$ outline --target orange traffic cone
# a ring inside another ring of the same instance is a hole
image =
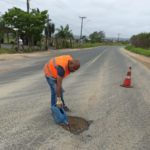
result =
[[[132,88],[131,83],[131,70],[132,68],[130,66],[124,81],[122,85],[120,86],[128,88]]]

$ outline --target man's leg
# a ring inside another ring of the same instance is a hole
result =
[[[46,79],[50,87],[51,93],[51,106],[55,105],[56,103],[56,80],[50,77],[46,77]]]

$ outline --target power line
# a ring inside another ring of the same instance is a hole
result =
[[[87,25],[86,23],[84,26],[84,35],[90,35],[92,32]]]
[[[20,3],[21,5],[26,3],[22,1],[17,1],[17,3],[11,0],[6,0],[4,1],[0,1],[0,2],[4,3],[8,3],[6,4],[8,5],[12,4],[10,5],[16,5]]]
[[[1,11],[6,12],[4,11],[8,11],[8,9],[10,9],[14,7],[16,7],[24,9],[26,5],[25,0],[21,1],[17,0],[19,1],[15,2],[12,0],[3,0],[5,1],[0,1],[0,5],[2,5],[1,10]],[[24,2],[23,3],[23,1],[24,1]]]
[[[33,6],[31,7],[38,8],[40,7],[41,10],[41,8],[44,9],[39,1],[40,0],[36,1],[34,0],[29,3]]]

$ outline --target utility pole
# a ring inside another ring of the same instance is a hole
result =
[[[118,43],[120,40],[120,33],[118,33]]]
[[[29,13],[30,6],[29,1],[30,0],[27,0],[27,12]]]
[[[81,28],[80,37],[80,41],[82,39],[82,35],[83,23],[83,19],[86,19],[86,17],[80,17],[81,19]]]
[[[1,39],[2,41],[1,33],[0,35],[0,49],[1,47]],[[0,23],[1,21],[1,11],[0,13]],[[1,27],[1,23],[0,25]]]
[[[29,13],[30,7],[29,1],[31,0],[27,0],[27,13]],[[27,42],[29,47],[30,45],[30,41],[29,43],[30,39],[28,35],[27,37]],[[28,27],[29,29],[29,26]]]
[[[46,38],[46,45],[45,43],[46,47],[46,50],[48,50],[50,41],[49,42],[50,38],[49,40],[50,36],[50,32],[51,32],[49,28],[50,27],[50,23],[51,19],[49,19],[49,15],[47,15],[47,20],[46,31],[47,29]]]

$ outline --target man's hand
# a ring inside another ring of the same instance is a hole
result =
[[[57,97],[57,99],[56,103],[57,107],[62,108],[63,106],[63,105],[62,101],[60,97]]]

